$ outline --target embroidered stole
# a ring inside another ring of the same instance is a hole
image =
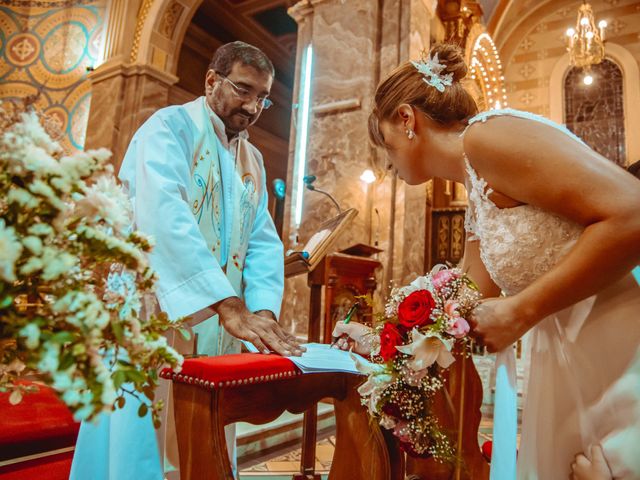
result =
[[[198,138],[191,167],[190,204],[200,230],[208,246],[224,271],[229,282],[238,296],[243,299],[243,270],[250,237],[261,195],[262,177],[262,165],[252,152],[247,140],[241,137],[237,141],[235,167],[232,159],[217,136],[213,127],[205,96],[187,105],[187,111],[198,127]],[[196,325],[193,330],[198,334],[198,353],[209,355],[219,355],[240,352],[240,342],[225,331],[216,315]],[[221,264],[226,253],[226,265]]]

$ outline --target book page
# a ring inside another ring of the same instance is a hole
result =
[[[331,234],[331,230],[325,229],[315,233],[310,239],[309,239],[305,245],[302,250],[308,252],[310,257],[311,257],[318,246]]]
[[[357,356],[362,363],[370,363],[367,359],[356,354],[336,348],[332,348],[327,344],[310,343],[302,345],[308,349],[299,357],[287,357],[304,373],[333,372],[343,372],[356,374],[360,374],[351,355]]]
[[[300,358],[292,356],[288,357],[303,373],[342,372],[357,374],[361,374],[356,368],[355,362],[351,356],[356,356],[360,362],[367,365],[372,362],[359,355],[351,352],[341,350],[337,348],[330,348],[329,344],[310,343],[301,345],[307,349]],[[250,352],[258,353],[258,351],[250,342],[242,341]]]

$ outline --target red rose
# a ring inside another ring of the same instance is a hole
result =
[[[395,403],[394,403],[389,402],[382,406],[381,411],[387,415],[393,417],[397,419],[401,419],[402,418],[402,414],[399,406]]]
[[[398,316],[400,325],[410,330],[415,327],[419,327],[429,322],[430,315],[435,306],[435,302],[430,292],[426,290],[419,290],[410,294],[398,307]]]
[[[386,323],[383,328],[380,334],[380,356],[386,361],[394,358],[398,351],[395,347],[403,343],[403,338],[401,333],[397,326],[391,323]]]

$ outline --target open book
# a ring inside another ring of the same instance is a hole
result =
[[[316,233],[313,234],[302,248],[301,251],[285,257],[285,265],[289,262],[299,261],[302,257],[300,253],[307,252],[308,256],[304,261],[308,266],[308,271],[313,270],[326,254],[327,255],[339,236],[351,222],[353,218],[358,214],[357,210],[350,208],[320,225]]]
[[[303,355],[299,357],[287,357],[304,373],[341,372],[360,374],[356,367],[353,357],[357,357],[359,361],[365,364],[371,364],[368,360],[357,354],[341,350],[337,348],[330,348],[329,344],[310,343],[301,345],[307,348]],[[258,351],[250,342],[242,341],[250,352],[258,353]]]

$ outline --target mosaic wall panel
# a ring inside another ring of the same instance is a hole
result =
[[[583,83],[584,72],[580,69],[574,68],[567,74],[565,81],[565,117],[567,127],[603,156],[621,165],[626,164],[625,147],[623,85],[622,70],[613,62],[606,59],[599,64],[591,67],[591,74],[594,78],[594,83],[588,86]]]
[[[90,83],[87,79],[88,68],[96,67],[102,46],[103,28],[106,0],[98,0],[94,2],[56,2],[39,1],[33,2],[21,1],[0,4],[0,99],[18,99],[41,91],[37,105],[56,121],[64,135],[60,140],[64,148],[70,151],[83,149],[91,97]]]

